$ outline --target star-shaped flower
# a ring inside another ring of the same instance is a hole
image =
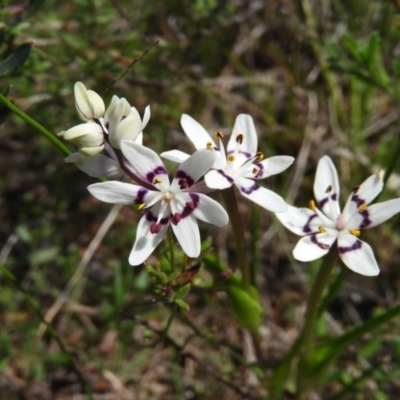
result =
[[[212,166],[215,156],[213,152],[207,150],[197,151],[180,165],[171,184],[164,165],[158,155],[152,150],[133,142],[124,140],[121,144],[121,149],[124,155],[142,179],[143,186],[114,181],[89,185],[88,189],[93,196],[105,202],[123,204],[136,204],[140,210],[148,210],[141,218],[137,228],[136,239],[128,261],[132,265],[138,265],[145,261],[164,237],[170,225],[183,250],[188,256],[193,258],[199,255],[201,246],[199,230],[196,218],[218,226],[222,226],[228,224],[228,215],[221,205],[202,193],[205,186],[197,180]]]
[[[329,156],[323,156],[318,163],[314,185],[314,192],[316,203],[310,201],[310,208],[297,208],[290,206],[287,212],[276,214],[277,218],[282,222],[284,226],[296,234],[304,237],[300,239],[293,251],[294,256],[297,260],[305,262],[315,260],[326,254],[337,239],[339,256],[347,267],[361,275],[374,276],[380,272],[372,250],[368,244],[358,238],[361,230],[371,228],[384,222],[400,211],[400,198],[380,203],[369,205],[372,201],[383,189],[383,170],[371,176],[360,185],[354,188],[349,197],[342,212],[339,205],[339,183],[336,169]]]
[[[287,204],[281,197],[272,191],[258,185],[254,180],[260,180],[284,171],[293,163],[294,158],[289,156],[276,156],[263,160],[263,154],[257,151],[258,140],[253,120],[249,115],[241,114],[237,117],[234,126],[226,151],[222,141],[223,136],[222,132],[216,132],[214,140],[201,125],[188,115],[182,114],[181,124],[186,134],[197,150],[204,149],[214,150],[216,156],[213,169],[205,175],[205,181],[208,187],[214,189],[226,189],[234,184],[241,194],[268,210],[275,212],[282,212],[287,210]],[[178,149],[160,154],[165,158],[174,161],[181,162],[189,156]]]

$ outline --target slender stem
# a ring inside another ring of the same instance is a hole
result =
[[[176,268],[175,267],[174,245],[173,235],[172,230],[171,228],[168,228],[168,242],[169,246],[170,260],[171,268],[172,272],[175,272]]]
[[[61,151],[67,156],[71,154],[71,151],[53,134],[36,121],[30,117],[10,101],[0,92],[0,101],[13,112],[38,131],[45,137],[49,140]]]
[[[82,373],[77,366],[74,361],[71,355],[68,351],[63,342],[51,324],[47,322],[39,308],[33,299],[30,295],[20,284],[14,275],[6,268],[0,264],[0,271],[2,271],[5,277],[24,295],[25,299],[31,307],[35,312],[41,322],[46,326],[49,333],[56,341],[60,347],[60,348],[66,357],[71,367],[75,372],[80,383],[85,393],[88,395],[89,399],[93,400],[93,394]]]
[[[307,309],[305,317],[305,322],[303,330],[303,344],[306,358],[310,357],[314,348],[315,330],[315,326],[320,300],[338,255],[337,246],[333,246],[323,260],[322,264],[313,283],[308,299],[307,305]]]
[[[222,194],[230,220],[234,237],[236,248],[239,269],[240,269],[242,277],[243,288],[247,291],[250,285],[250,273],[246,255],[246,246],[244,234],[244,230],[242,221],[241,217],[239,213],[235,191],[232,185],[229,189],[222,190]]]

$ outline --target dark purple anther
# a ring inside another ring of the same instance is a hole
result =
[[[150,227],[150,231],[152,234],[156,234],[160,232],[162,226],[160,226],[162,225],[156,222],[153,222]]]
[[[181,215],[178,213],[176,213],[170,217],[171,221],[174,225],[177,225],[179,223],[181,219]]]
[[[183,190],[187,188],[188,188],[188,183],[186,178],[181,178],[180,180],[179,178],[178,184],[180,185],[180,189]]]
[[[187,208],[191,210],[194,210],[195,208],[195,204],[192,202],[187,202],[186,205]]]

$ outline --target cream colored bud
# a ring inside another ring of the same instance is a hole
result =
[[[103,101],[101,97],[95,92],[91,90],[87,90],[83,83],[77,82],[74,87],[75,103],[78,114],[81,119],[85,121],[96,119],[103,117],[105,110],[105,106]]]
[[[65,140],[69,141],[77,146],[82,154],[88,155],[92,155],[97,154],[103,150],[104,146],[104,137],[102,129],[98,124],[90,122],[78,125],[62,133]]]

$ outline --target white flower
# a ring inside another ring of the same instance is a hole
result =
[[[78,114],[81,119],[85,121],[96,119],[103,117],[105,110],[105,106],[103,101],[101,97],[95,92],[91,90],[87,90],[83,83],[77,81],[74,86],[75,103]]]
[[[58,133],[58,136],[63,136],[64,139],[73,143],[79,148],[79,152],[86,156],[92,156],[101,152],[104,148],[104,137],[103,130],[101,126],[94,122],[89,121],[89,122],[77,125],[71,128],[66,131]]]
[[[136,143],[124,140],[121,144],[121,148],[124,155],[145,182],[142,186],[114,181],[90,185],[88,189],[93,196],[105,202],[123,204],[137,204],[139,209],[149,209],[139,221],[135,242],[129,258],[129,264],[138,265],[146,260],[165,235],[170,224],[184,252],[190,257],[197,257],[200,253],[200,236],[196,218],[218,226],[226,225],[228,221],[227,213],[218,203],[201,192],[202,183],[196,183],[201,176],[207,171],[214,162],[215,156],[213,152],[205,150],[196,152],[179,166],[171,184],[165,167],[158,155],[153,151]]]
[[[205,175],[205,181],[208,187],[214,189],[225,189],[235,184],[241,194],[268,210],[275,212],[282,212],[287,210],[287,204],[279,195],[255,183],[252,179],[259,180],[283,172],[293,163],[294,158],[289,156],[276,156],[263,160],[263,154],[257,151],[258,140],[253,120],[249,115],[240,114],[236,119],[232,134],[228,143],[227,153],[221,140],[224,135],[220,132],[215,133],[215,138],[218,142],[219,146],[201,125],[188,115],[182,114],[181,124],[186,134],[197,150],[204,149],[213,150],[217,156],[212,168],[214,169]],[[160,154],[165,158],[174,161],[181,162],[189,156],[178,149]]]
[[[317,259],[325,255],[337,239],[339,256],[347,267],[361,275],[374,276],[380,272],[372,250],[368,244],[358,238],[361,230],[371,228],[387,220],[400,211],[400,198],[368,206],[383,188],[383,170],[371,176],[360,185],[353,189],[341,213],[339,203],[339,183],[336,169],[329,156],[324,156],[319,160],[314,185],[314,193],[318,209],[313,201],[310,202],[310,209],[304,208],[297,208],[290,206],[287,211],[276,215],[283,225],[298,235],[304,236],[297,244],[293,252],[294,256],[297,260],[306,262]]]
[[[125,98],[121,98],[121,99],[114,95],[111,102],[104,115],[104,128],[108,133],[110,146],[120,150],[121,142],[123,140],[129,140],[142,143],[142,131],[148,123],[150,116],[150,106],[145,107],[145,112],[142,120],[136,108],[135,107],[131,107]]]

